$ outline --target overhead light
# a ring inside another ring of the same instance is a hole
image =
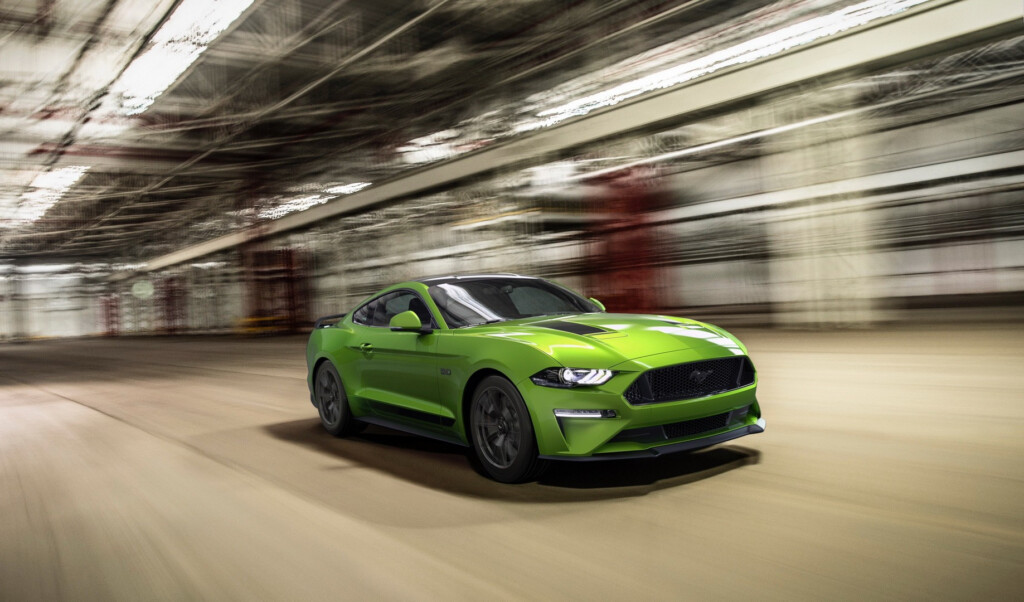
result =
[[[87,166],[69,166],[43,172],[36,176],[29,186],[29,190],[22,194],[18,207],[9,223],[15,225],[33,222],[42,217],[84,174],[91,167]]]
[[[144,267],[143,263],[122,264],[96,263],[88,264],[77,263],[73,264],[39,264],[20,266],[6,265],[0,265],[0,271],[6,270],[13,270],[21,274],[52,274],[70,271],[76,274],[100,273],[123,270],[137,270]]]
[[[434,145],[420,146],[414,145],[399,147],[398,151],[402,153],[402,160],[409,164],[413,164],[432,163],[452,158],[459,154],[459,151],[454,144],[448,143],[439,143]]]
[[[252,4],[253,0],[184,0],[154,35],[148,47],[132,62],[111,87],[111,92],[116,94],[120,112],[125,115],[134,115],[145,111],[206,49],[229,26]]]
[[[34,178],[30,186],[39,189],[56,190],[65,191],[79,179],[89,168],[89,166],[67,166],[69,167],[60,168],[41,173]]]
[[[279,205],[264,210],[259,213],[259,217],[263,219],[277,219],[291,213],[305,210],[328,201],[330,197],[322,195],[307,195],[290,199]]]
[[[426,146],[440,143],[444,141],[455,139],[461,134],[457,129],[446,129],[424,136],[411,140],[410,143],[421,146]]]
[[[539,118],[517,125],[516,132],[525,132],[551,126],[573,117],[584,115],[598,109],[614,105],[643,94],[671,87],[718,71],[722,69],[759,60],[874,21],[900,13],[930,0],[868,0],[823,16],[803,21],[679,65],[633,80],[538,113]]]
[[[352,194],[370,186],[370,182],[359,182],[350,184],[328,186],[321,189],[322,193],[318,194],[304,195],[292,198],[275,206],[263,210],[257,215],[262,219],[277,219],[286,215],[308,209],[314,206],[323,204],[338,195]]]
[[[43,274],[63,272],[77,267],[76,264],[38,264],[19,267],[17,271],[22,274]]]
[[[327,188],[323,191],[329,194],[352,194],[372,185],[368,182],[358,182],[356,183],[333,186]]]

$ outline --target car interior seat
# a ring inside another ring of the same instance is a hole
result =
[[[427,307],[423,301],[417,297],[414,297],[409,303],[408,310],[413,311],[420,319],[424,325],[428,326],[432,323],[431,315]]]

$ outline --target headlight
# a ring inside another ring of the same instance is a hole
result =
[[[614,371],[603,369],[556,368],[548,368],[530,377],[533,383],[542,386],[561,388],[570,388],[580,386],[597,386],[605,383],[615,375]]]

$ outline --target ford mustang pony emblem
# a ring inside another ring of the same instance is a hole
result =
[[[706,380],[713,372],[711,369],[702,371],[696,369],[691,372],[689,376],[689,380],[695,384],[703,384]]]

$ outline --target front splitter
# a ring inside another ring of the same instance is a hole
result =
[[[541,455],[540,458],[544,459],[564,461],[595,461],[628,459],[651,458],[674,453],[699,449],[711,446],[752,434],[763,433],[767,424],[763,418],[759,418],[756,423],[709,437],[635,451],[603,453],[589,456],[573,456]]]

